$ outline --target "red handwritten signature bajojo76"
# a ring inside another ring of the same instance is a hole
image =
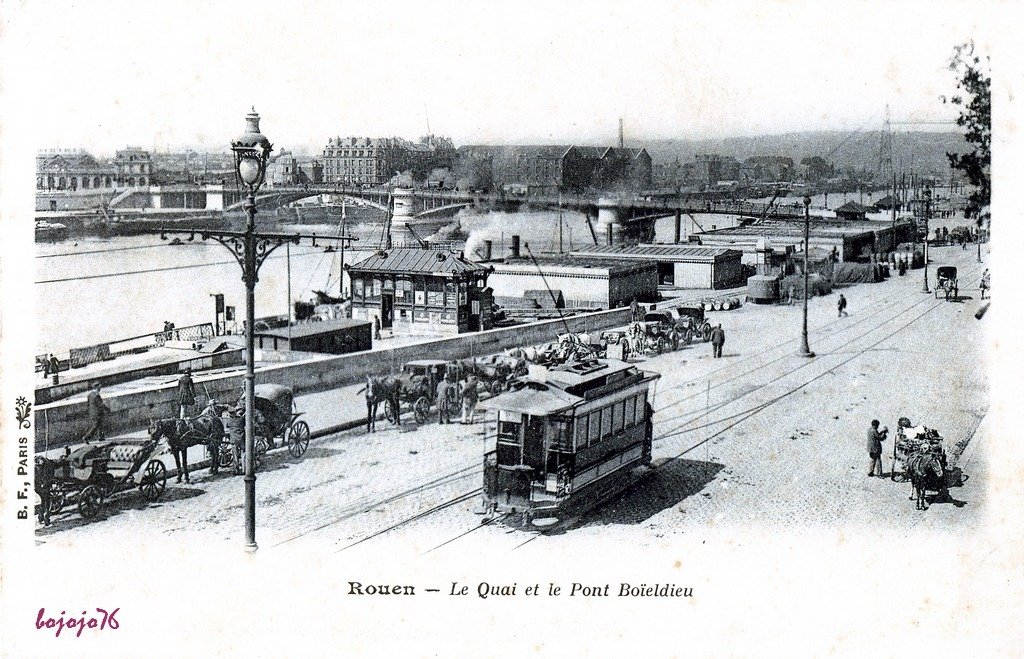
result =
[[[36,624],[37,630],[46,629],[56,629],[55,637],[59,637],[64,629],[73,630],[77,628],[76,637],[80,637],[84,629],[97,629],[101,631],[108,629],[115,630],[120,626],[116,616],[119,611],[119,607],[109,612],[102,608],[96,607],[94,616],[83,610],[81,616],[65,618],[67,612],[62,610],[58,618],[46,617],[45,608],[40,608],[37,615]]]

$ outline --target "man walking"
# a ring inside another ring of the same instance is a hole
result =
[[[470,375],[463,384],[462,391],[462,424],[472,424],[475,419],[475,410],[478,400],[478,381],[475,376]]]
[[[882,458],[882,446],[881,442],[885,440],[887,436],[888,428],[878,431],[879,421],[876,419],[871,421],[871,425],[868,431],[867,442],[867,446],[870,459],[869,470],[867,476],[871,477],[875,475],[877,464],[877,477],[883,477]]]
[[[179,378],[178,385],[178,400],[180,408],[180,414],[179,418],[184,419],[188,416],[194,406],[196,397],[194,384],[191,375],[191,367],[187,367],[184,374]]]
[[[838,317],[848,316],[846,309],[847,305],[847,301],[844,295],[840,294],[838,301]]]
[[[722,357],[722,350],[725,339],[725,334],[720,323],[711,331],[710,340],[712,345],[714,358],[718,358]]]
[[[373,336],[374,340],[381,340],[381,331],[382,325],[379,316],[373,315],[373,329],[374,333]]]
[[[453,392],[452,385],[447,378],[443,378],[437,383],[436,394],[438,413],[438,423],[442,425],[446,423],[451,424],[451,415]]]
[[[87,443],[93,439],[100,441],[104,440],[103,424],[109,409],[104,403],[100,394],[101,386],[99,382],[96,382],[87,397],[87,406],[88,420],[90,424],[90,428],[83,438]]]

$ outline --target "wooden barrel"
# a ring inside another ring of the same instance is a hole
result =
[[[737,308],[741,306],[742,303],[740,298],[738,297],[731,297],[730,300],[733,306],[733,308]]]
[[[722,310],[722,304],[721,300],[715,300],[712,304],[713,310],[718,311]]]
[[[711,300],[707,300],[703,302],[703,307],[705,311],[710,311],[714,310],[714,304]]]
[[[721,307],[722,309],[727,311],[732,309],[733,307],[732,301],[729,298],[721,302]]]

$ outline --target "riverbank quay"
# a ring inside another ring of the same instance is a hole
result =
[[[325,433],[326,425],[364,411],[358,384],[299,397],[298,406],[313,429],[323,434],[300,459],[283,450],[272,451],[259,475],[258,523],[261,552],[278,548],[299,555],[339,552],[358,559],[393,551],[410,560],[428,551],[433,555],[518,551],[537,557],[570,551],[581,542],[612,552],[623,546],[654,548],[715,529],[728,535],[752,529],[773,533],[835,528],[838,543],[845,533],[897,533],[979,528],[985,516],[988,388],[981,341],[987,323],[973,318],[981,300],[975,282],[983,267],[957,248],[937,248],[932,259],[963,268],[961,299],[952,303],[921,292],[919,278],[894,277],[880,283],[846,288],[850,316],[836,317],[838,291],[811,302],[808,328],[815,359],[798,356],[801,309],[798,305],[746,305],[735,311],[711,312],[728,332],[723,356],[714,358],[709,344],[695,343],[677,351],[635,358],[641,368],[663,374],[654,397],[654,469],[647,480],[584,517],[566,532],[548,535],[510,529],[502,524],[481,525],[478,509],[483,453],[494,448],[493,417],[478,415],[475,425],[415,424],[407,413],[400,427],[381,422],[373,435],[361,429]],[[138,493],[111,501],[97,518],[85,522],[71,509],[36,534],[39,544],[66,546],[109,542],[110,534],[131,533],[164,541],[168,534],[197,544],[233,540],[240,531],[240,480],[229,473],[207,475],[201,447],[194,448],[192,484],[171,484],[158,505],[147,504]],[[940,431],[946,439],[951,464],[968,476],[946,501],[929,494],[929,511],[919,511],[909,498],[910,483],[892,480],[892,434],[883,449],[885,478],[868,478],[864,434],[872,417],[893,429],[901,415]]]
[[[489,355],[508,349],[555,341],[558,335],[568,332],[593,332],[624,325],[630,321],[630,308],[621,308],[518,325],[440,339],[422,339],[418,341],[404,337],[396,337],[396,342],[411,342],[389,347],[386,339],[373,350],[343,355],[314,355],[307,353],[301,359],[284,363],[265,363],[256,370],[257,384],[276,383],[292,387],[298,396],[325,391],[363,382],[367,376],[398,372],[407,361],[428,358],[465,359]],[[120,384],[104,391],[104,400],[111,411],[105,423],[106,436],[113,437],[129,434],[147,428],[151,419],[175,417],[178,413],[176,380],[165,376],[154,380]],[[42,452],[78,443],[89,428],[84,395],[76,395],[66,399],[37,406],[34,411],[37,451]],[[212,373],[194,373],[193,378],[202,403],[210,397],[220,401],[237,401],[243,382],[243,373],[240,368]],[[659,310],[696,302],[704,297],[704,292],[691,290],[657,304]],[[742,294],[743,288],[720,292],[720,294]],[[365,410],[361,402],[355,408]]]

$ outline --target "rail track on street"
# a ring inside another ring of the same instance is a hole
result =
[[[657,472],[661,467],[692,452],[719,437],[738,425],[803,389],[807,386],[849,364],[912,325],[924,316],[945,304],[945,300],[935,300],[930,297],[919,300],[902,310],[905,314],[925,304],[925,309],[880,338],[867,345],[852,352],[848,357],[764,402],[730,415],[716,419],[699,426],[683,428],[679,426],[668,433],[663,433],[654,439],[655,445],[680,435],[729,423],[708,436],[652,467],[652,474]],[[767,385],[778,381],[816,363],[810,358],[803,365],[772,379],[753,390],[742,393],[716,405],[712,410],[720,409],[752,394]],[[431,548],[427,553],[449,545],[480,529],[484,525],[476,525]],[[530,531],[530,536],[512,547],[509,551],[514,551],[552,532],[543,530]],[[890,319],[861,333],[852,339],[846,339],[847,344],[874,333],[885,327],[894,319]],[[782,359],[793,358],[793,355],[785,355],[746,371],[741,375],[748,375]],[[894,304],[888,304],[870,317],[899,305],[900,299]],[[698,419],[707,416],[708,410],[701,410],[696,413]],[[683,399],[661,409],[679,404]],[[740,376],[735,376],[719,383],[723,383]],[[845,329],[851,329],[855,324],[851,323]],[[704,379],[706,375],[690,381]]]
[[[663,412],[714,392],[720,392],[730,383],[787,360],[802,359],[803,363],[751,388],[702,408],[668,419],[677,424],[659,433],[653,440],[656,446],[688,434],[725,425],[700,440],[672,454],[664,464],[684,456],[716,439],[738,425],[866,354],[947,302],[930,297],[917,299],[907,306],[907,297],[902,296],[880,305],[849,323],[837,318],[813,329],[811,334],[828,345],[815,359],[806,359],[792,355],[792,347],[799,339],[788,339],[765,351],[737,360],[696,377],[690,378],[672,386],[675,390],[700,381],[711,380],[709,387],[659,405],[654,411]],[[279,546],[320,531],[377,508],[427,493],[453,483],[482,474],[482,465],[476,462],[462,466],[452,465],[452,470],[412,487],[390,494],[385,498],[366,497],[325,522],[312,528],[300,531],[273,545]],[[757,393],[765,388],[806,369],[815,370],[825,357],[838,354],[835,349],[849,347],[862,339],[883,330],[883,335],[862,347],[851,349],[843,359],[785,389],[782,393],[744,409],[715,419],[708,419],[709,415]],[[436,514],[471,499],[482,491],[479,486],[441,500],[359,538],[337,550],[344,551]],[[477,523],[423,552],[428,553],[449,546],[489,525]],[[513,551],[547,534],[543,531],[531,531],[531,536],[509,549]],[[736,369],[737,365],[762,359],[780,351],[786,352],[745,369]],[[887,312],[891,314],[879,323],[872,323],[866,330],[861,327]],[[715,381],[713,375],[728,370],[729,377]],[[966,276],[975,276],[981,268],[975,266]],[[907,315],[924,306],[923,310],[907,319]],[[864,329],[851,337],[850,333],[859,328]],[[668,353],[653,360],[681,353]],[[655,465],[652,471],[657,472],[659,465]]]

